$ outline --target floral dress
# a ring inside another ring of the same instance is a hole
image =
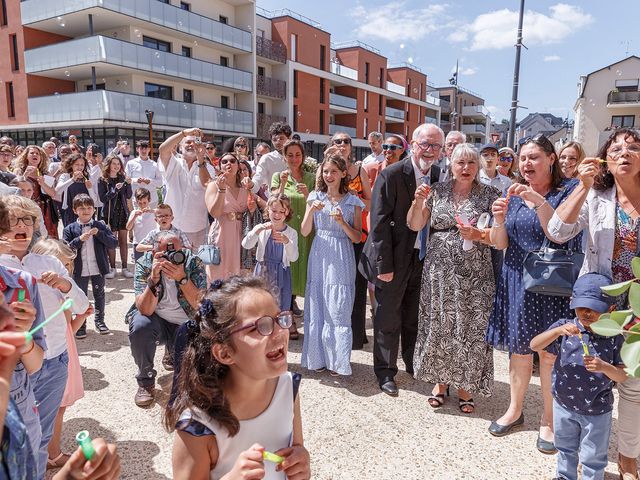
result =
[[[637,232],[640,221],[639,219],[634,220],[616,203],[616,224],[614,242],[614,248],[612,258],[612,267],[613,283],[617,283],[627,281],[635,278],[631,266],[631,261],[636,255],[638,248],[638,237]],[[616,303],[616,309],[624,309],[628,308],[627,300],[628,296],[626,293],[619,296]],[[634,244],[629,245],[622,240],[627,238],[631,238],[635,240]]]

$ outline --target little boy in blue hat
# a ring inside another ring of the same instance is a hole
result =
[[[557,479],[576,480],[578,463],[582,463],[582,480],[592,480],[604,478],[612,419],[613,397],[613,385],[627,380],[619,353],[625,338],[620,335],[613,337],[599,336],[590,330],[590,325],[599,319],[601,314],[610,311],[616,299],[605,295],[600,287],[613,283],[609,277],[595,273],[588,273],[577,280],[573,289],[571,305],[578,317],[573,319],[560,319],[531,341],[530,348],[535,351],[547,350],[557,356],[554,366],[552,391],[554,399],[553,409],[554,445],[558,451],[557,468]]]

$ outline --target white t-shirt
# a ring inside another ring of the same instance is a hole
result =
[[[157,188],[162,186],[163,181],[161,173],[159,172],[157,163],[152,159],[142,160],[139,156],[128,162],[125,167],[125,174],[132,179],[131,185],[132,189],[132,197],[134,205],[136,204],[135,197],[135,193],[138,188],[143,187],[150,191],[151,196],[150,207],[155,208],[158,203]],[[140,177],[152,180],[149,184],[137,182]]]
[[[155,229],[157,225],[155,220],[155,216],[153,212],[146,212],[136,217],[133,227],[133,243],[136,244],[140,243],[149,233]]]
[[[178,290],[175,281],[167,278],[163,274],[162,279],[164,290],[162,298],[158,301],[155,312],[157,314],[165,320],[173,324],[180,325],[190,319],[187,315],[178,300]]]
[[[502,194],[505,194],[507,190],[512,184],[511,180],[507,177],[501,174],[496,172],[496,176],[494,178],[490,178],[483,169],[481,169],[479,175],[480,182],[486,185],[489,185],[494,187],[501,191]]]
[[[364,159],[362,164],[365,165],[373,163],[382,163],[385,159],[385,158],[383,150],[381,153],[377,155],[373,152]]]
[[[207,228],[208,222],[207,212],[204,195],[206,188],[200,183],[198,162],[194,161],[189,170],[186,159],[172,155],[166,170],[162,161],[158,163],[158,168],[162,175],[166,186],[166,195],[165,202],[171,206],[174,214],[173,225],[183,231],[191,233],[198,232]],[[207,163],[207,168],[211,177],[215,177],[215,169]]]

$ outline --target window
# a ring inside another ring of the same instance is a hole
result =
[[[143,46],[151,48],[165,52],[171,52],[171,43],[153,38],[154,37],[143,36]]]
[[[370,64],[367,62],[365,62],[365,83],[369,84],[369,82]]]
[[[265,68],[261,66],[258,66],[257,73],[261,76],[265,76]]]
[[[20,68],[19,59],[19,55],[17,41],[17,35],[13,33],[10,37],[10,43],[11,63],[12,71],[18,71]]]
[[[320,81],[320,103],[323,104],[325,103],[325,79],[321,78]]]
[[[191,10],[191,6],[189,3],[181,1],[180,3],[180,7],[182,10],[189,11]]]
[[[263,102],[258,102],[258,114],[265,114],[265,103]]]
[[[193,103],[193,90],[187,89],[183,89],[183,102],[186,103]]]
[[[297,98],[298,94],[298,71],[294,71],[293,78],[293,94],[294,98]]]
[[[228,24],[228,17],[221,15],[219,15],[219,22],[224,24]]]
[[[631,79],[629,80],[616,80],[615,85],[616,89],[620,92],[638,92],[639,79]]]
[[[296,131],[298,130],[298,109],[297,105],[294,105],[293,108],[293,117],[294,121],[293,130]]]
[[[325,70],[326,66],[325,64],[326,50],[326,46],[324,45],[320,45],[320,68],[321,70]]]
[[[293,34],[291,34],[290,39],[290,60],[293,61],[297,61],[297,35]]]
[[[382,132],[382,127],[381,122],[379,119],[377,125],[377,130],[378,132]]]
[[[158,0],[162,3],[169,4],[170,6],[170,0]]]
[[[378,98],[379,99],[378,106],[378,111],[379,109],[378,115],[382,115],[383,114],[382,109],[383,99],[382,95],[379,95]],[[379,128],[378,131],[381,131]]]
[[[320,110],[319,113],[320,113],[319,118],[319,134],[323,135],[325,132],[324,126],[325,124],[325,112],[324,110]]]
[[[192,57],[192,51],[191,47],[182,46],[182,56],[190,58]]]
[[[14,97],[13,82],[6,82],[6,91],[7,107],[8,117],[15,117],[15,106]]]
[[[97,83],[96,86],[96,90],[106,90],[106,84],[104,83]],[[86,86],[86,91],[91,91],[93,90],[93,86],[90,84]]]
[[[173,100],[173,87],[167,86],[150,83],[145,82],[145,96],[169,100]]]
[[[229,65],[229,58],[224,56],[220,56],[220,62],[219,62],[221,66],[228,67]]]
[[[229,107],[229,97],[227,96],[221,96],[221,108],[228,109]]]
[[[7,25],[8,19],[7,21],[7,17],[6,0],[1,0],[0,7],[1,8],[0,13],[0,25],[4,26]]]
[[[368,118],[365,117],[364,119],[363,132],[364,138],[367,138],[368,126]]]
[[[612,116],[611,126],[616,128],[625,127],[634,127],[635,117],[634,115],[620,115],[616,116]]]
[[[364,94],[364,111],[367,112],[368,112],[368,91],[365,91]]]
[[[384,72],[384,68],[380,68],[379,83],[380,88],[384,88],[385,87],[384,82],[385,77]],[[379,129],[378,131],[380,131]]]

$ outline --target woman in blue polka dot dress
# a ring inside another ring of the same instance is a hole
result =
[[[527,253],[540,248],[545,240],[546,226],[556,207],[566,199],[576,185],[576,180],[563,180],[556,153],[553,146],[546,137],[539,135],[522,145],[519,160],[520,182],[510,186],[506,196],[497,200],[493,206],[494,222],[491,232],[491,240],[498,250],[506,248],[503,268],[496,289],[496,295],[485,340],[496,349],[508,351],[510,355],[510,405],[505,414],[490,426],[489,431],[495,436],[505,436],[513,427],[524,424],[523,406],[525,394],[532,374],[533,356],[529,346],[531,339],[545,330],[558,319],[570,316],[569,298],[548,296],[526,292],[523,283],[523,263]],[[540,356],[540,377],[544,407],[537,444],[538,449],[545,453],[554,453],[552,421],[551,375],[555,356],[544,352]],[[569,246],[580,245],[580,238],[576,238]],[[552,247],[558,248],[557,244],[551,243]]]

